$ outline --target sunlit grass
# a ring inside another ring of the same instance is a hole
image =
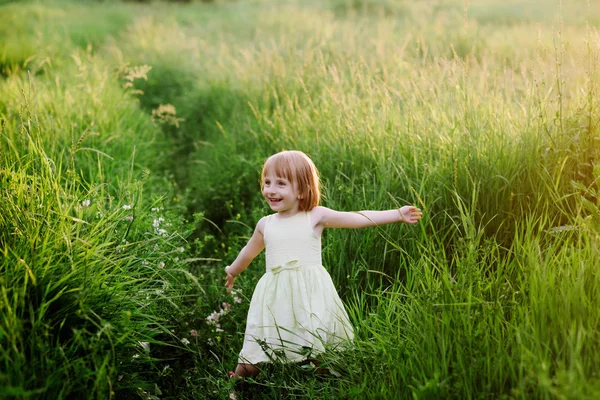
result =
[[[426,214],[418,227],[395,226],[355,231],[326,232],[323,260],[347,304],[357,332],[356,350],[345,354],[329,353],[323,358],[332,373],[322,376],[305,366],[269,366],[245,392],[250,398],[556,398],[591,399],[600,395],[599,363],[598,198],[598,35],[594,29],[600,10],[590,2],[483,1],[394,2],[367,0],[319,2],[253,2],[180,5],[82,4],[66,3],[7,5],[0,8],[19,27],[0,46],[4,77],[0,85],[4,201],[2,205],[4,315],[0,345],[6,357],[0,383],[16,397],[90,392],[90,397],[125,396],[191,398],[225,398],[231,387],[225,374],[235,366],[249,296],[264,267],[260,257],[238,281],[242,302],[221,318],[219,331],[204,318],[231,300],[222,290],[222,266],[235,257],[259,217],[269,212],[260,197],[257,178],[262,161],[275,150],[297,148],[309,153],[322,173],[326,206],[346,210],[390,208],[407,202],[420,206]],[[29,362],[27,346],[13,345],[28,340],[49,355]],[[147,66],[137,79],[127,80],[128,67]],[[33,372],[57,370],[43,381],[30,378]],[[53,289],[65,303],[52,308]],[[120,311],[143,309],[129,320]],[[50,328],[62,322],[65,339]],[[78,323],[64,320],[73,311]],[[155,236],[163,228],[174,236]],[[30,323],[34,336],[23,338]],[[178,248],[193,251],[184,258]]]

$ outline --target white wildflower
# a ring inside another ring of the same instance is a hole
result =
[[[90,206],[91,202],[89,199],[87,199],[83,201],[82,204],[83,207],[87,207]]]
[[[122,206],[122,209],[125,210],[129,210],[133,207],[130,205],[126,204]]]
[[[182,340],[181,338],[181,342],[186,345],[189,345],[190,343],[190,342],[187,338],[183,338]]]
[[[150,350],[150,346],[149,342],[144,342],[140,341],[138,342],[147,354]]]
[[[206,316],[206,320],[209,325],[216,325],[218,322],[222,314],[215,311],[212,312],[207,318]]]

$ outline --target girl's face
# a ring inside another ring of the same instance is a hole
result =
[[[285,178],[276,176],[271,171],[267,171],[263,179],[263,186],[262,193],[272,210],[277,212],[283,216],[294,216],[299,210],[299,206],[298,191],[295,186],[290,181]]]

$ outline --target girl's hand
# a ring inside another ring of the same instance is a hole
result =
[[[225,287],[227,287],[228,294],[232,292],[233,285],[234,287],[235,276],[229,272],[228,271],[229,266],[228,265],[225,269],[226,275],[226,282]]]
[[[422,212],[419,208],[412,206],[404,206],[398,209],[401,216],[401,222],[404,222],[408,224],[413,224],[417,223],[422,216]]]

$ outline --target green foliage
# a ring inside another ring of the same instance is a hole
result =
[[[264,367],[261,375],[238,388],[247,398],[595,398],[599,395],[597,330],[599,326],[598,223],[598,37],[581,23],[582,2],[524,13],[524,1],[466,3],[459,1],[370,1],[197,3],[188,5],[55,2],[3,5],[0,52],[1,183],[0,218],[0,316],[0,394],[18,398],[226,398],[235,385],[225,378],[237,361],[249,299],[264,266],[263,255],[236,282],[236,295],[224,293],[222,269],[244,245],[259,218],[269,212],[259,193],[259,172],[264,158],[281,149],[301,149],[311,156],[320,170],[325,193],[323,204],[339,210],[384,209],[411,202],[426,211],[418,227],[392,226],[356,231],[331,230],[324,238],[323,259],[348,306],[357,336],[353,351],[324,354],[322,368],[276,363]],[[589,4],[587,21],[598,19],[598,7]]]
[[[410,7],[405,1],[385,0],[337,0],[332,2],[333,9],[337,12],[342,14],[353,13],[357,13],[372,14],[382,16],[393,16],[397,17],[410,13]]]
[[[114,8],[91,2],[86,4],[69,3],[67,12],[63,2],[50,1],[44,4],[34,2],[6,4],[0,8],[0,35],[3,39],[0,45],[0,75],[6,75],[26,69],[36,71],[53,64],[62,64],[75,45],[82,48],[96,48],[108,37],[115,34],[133,19],[132,11],[143,13],[143,9],[129,8]]]
[[[181,306],[181,288],[189,279],[174,257],[184,245],[181,220],[173,219],[165,225],[170,232],[153,228],[153,218],[157,213],[150,210],[152,203],[142,201],[140,181],[130,182],[129,188],[109,195],[97,180],[93,185],[85,185],[56,158],[52,159],[35,136],[45,134],[44,126],[29,118],[20,122],[20,131],[24,145],[19,150],[10,139],[10,126],[3,128],[2,153],[2,216],[0,220],[3,255],[0,267],[3,292],[0,349],[2,353],[2,385],[5,394],[17,396],[41,395],[45,398],[59,398],[66,395],[90,398],[105,398],[136,386],[148,386],[135,372],[141,365],[156,363],[149,355],[139,361],[135,357],[143,341],[158,349],[181,343],[168,329],[175,322],[170,318]]]
[[[103,398],[135,392],[138,387],[152,391],[162,375],[161,362],[178,353],[183,357],[191,351],[181,340],[185,331],[177,330],[185,293],[202,292],[185,268],[184,252],[189,231],[180,214],[158,210],[166,202],[160,198],[173,192],[161,176],[149,177],[151,162],[160,156],[159,149],[152,146],[157,129],[136,106],[134,98],[122,88],[115,72],[109,73],[104,64],[91,55],[74,51],[72,68],[58,73],[50,69],[41,77],[14,75],[2,83],[1,170],[2,194],[0,223],[2,248],[1,285],[3,296],[0,326],[1,378],[2,393],[9,396],[55,398],[68,397]],[[73,76],[72,80],[60,81],[61,73]],[[153,372],[139,373],[148,368]]]

